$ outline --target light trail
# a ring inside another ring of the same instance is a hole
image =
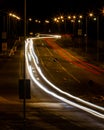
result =
[[[95,66],[83,61],[76,57],[71,54],[64,49],[59,46],[53,41],[52,40],[50,41],[49,39],[45,39],[48,45],[52,47],[56,52],[57,53],[66,60],[77,66],[79,66],[79,67],[89,71],[90,72],[91,72],[98,75],[102,73],[99,72],[104,72],[104,70],[101,69]],[[74,59],[76,60],[72,60],[71,58],[68,57],[72,57]]]
[[[25,54],[26,58],[26,62],[29,73],[32,79],[38,86],[39,87],[47,93],[57,98],[58,99],[60,99],[62,101],[66,102],[66,103],[81,109],[91,114],[101,118],[104,119],[104,114],[103,114],[92,109],[84,106],[80,105],[77,103],[67,100],[69,99],[65,99],[65,98],[60,96],[53,92],[52,92],[45,88],[45,86],[40,83],[36,79],[34,76],[32,69],[32,67],[30,65],[28,60],[30,59],[28,55],[28,53],[30,54],[36,68],[39,73],[44,80],[52,87],[59,92],[71,98],[76,100],[77,101],[81,101],[79,102],[86,104],[84,105],[88,105],[99,110],[104,111],[104,108],[88,102],[81,99],[68,93],[63,91],[50,82],[43,74],[39,66],[39,63],[38,58],[35,53],[34,50],[33,45],[33,41],[31,38],[29,41],[27,40],[25,48],[26,49],[25,53],[26,52]],[[42,36],[41,38],[43,38]],[[45,36],[44,38],[46,38]],[[33,39],[35,39],[34,37]]]

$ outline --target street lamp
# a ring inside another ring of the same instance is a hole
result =
[[[9,16],[17,19],[18,20],[22,19],[21,18],[15,14],[13,13],[9,13]]]
[[[75,26],[76,16],[74,15],[73,14],[71,22],[73,23],[73,37],[75,33]]]
[[[26,39],[26,0],[24,0],[24,39]],[[25,48],[24,47],[24,49],[25,49]]]
[[[97,16],[97,61],[99,61],[99,16]]]
[[[70,15],[66,18],[68,18],[68,21],[69,19],[72,24],[72,33],[74,37],[75,26],[76,15],[75,17],[75,15],[71,16]]]
[[[78,20],[78,36],[81,36],[82,34],[82,20],[83,16],[81,15],[79,15]]]
[[[85,38],[86,45],[85,50],[86,54],[88,50],[88,17],[93,17],[93,13],[92,12],[87,15],[89,16],[86,16],[86,31],[85,36],[86,40]]]
[[[80,14],[78,19],[79,27],[80,29],[81,27],[81,25],[83,16],[81,15]]]
[[[60,31],[60,18],[58,17],[59,18],[55,17],[54,20],[54,21],[57,25],[58,29],[58,33],[60,33],[61,29]]]
[[[25,71],[25,47],[26,33],[26,0],[24,0],[24,58],[23,56],[24,60],[23,58],[24,62],[23,66],[24,64],[23,75],[23,81],[24,81],[23,86],[24,90],[23,88],[23,114],[24,124],[24,128],[25,130],[26,121],[25,123],[26,117],[26,82],[25,78],[26,80]]]
[[[96,19],[97,21],[97,61],[99,61],[99,14]],[[103,16],[104,14],[104,8],[100,10],[102,11],[100,12]]]
[[[17,22],[21,20],[21,18],[20,17],[13,13],[9,13],[8,16],[9,16],[7,20],[8,26],[7,24],[8,28],[7,26],[8,36],[12,35],[10,36],[13,36],[17,37],[19,33],[17,32],[19,32],[18,29],[19,25],[18,27],[19,23]],[[11,27],[12,27],[12,32],[11,30],[10,26]],[[11,25],[12,25],[13,26],[11,26]]]

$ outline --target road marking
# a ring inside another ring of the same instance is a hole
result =
[[[57,62],[59,66],[60,64],[60,66],[63,70],[64,71],[74,80],[78,83],[80,84],[80,80],[78,79],[73,75],[66,70],[58,60]],[[45,47],[50,55],[53,57],[54,57],[54,56],[50,50],[46,47]],[[41,61],[45,69],[47,70],[45,66],[44,65],[42,58]],[[40,54],[37,48],[36,48],[39,56],[39,54]],[[56,54],[57,54],[57,53],[56,52]],[[57,72],[58,72],[58,71],[57,70]],[[52,76],[51,75],[51,77],[52,77]]]

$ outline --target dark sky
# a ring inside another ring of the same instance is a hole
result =
[[[81,13],[94,10],[99,9],[103,7],[104,7],[104,0],[26,0],[27,2],[27,17],[38,17],[43,18],[47,17],[46,18],[54,16],[58,14],[62,14],[63,13],[65,14],[70,13],[68,14],[73,13]],[[9,11],[13,11],[17,13],[17,14],[22,16],[24,11],[24,0],[0,0],[0,10]]]

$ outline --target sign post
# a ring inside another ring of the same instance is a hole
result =
[[[25,79],[24,81],[24,79],[20,79],[19,82],[19,99],[24,99],[25,96],[25,99],[31,99],[31,95],[30,92],[31,94],[30,89],[30,80],[29,79]]]

